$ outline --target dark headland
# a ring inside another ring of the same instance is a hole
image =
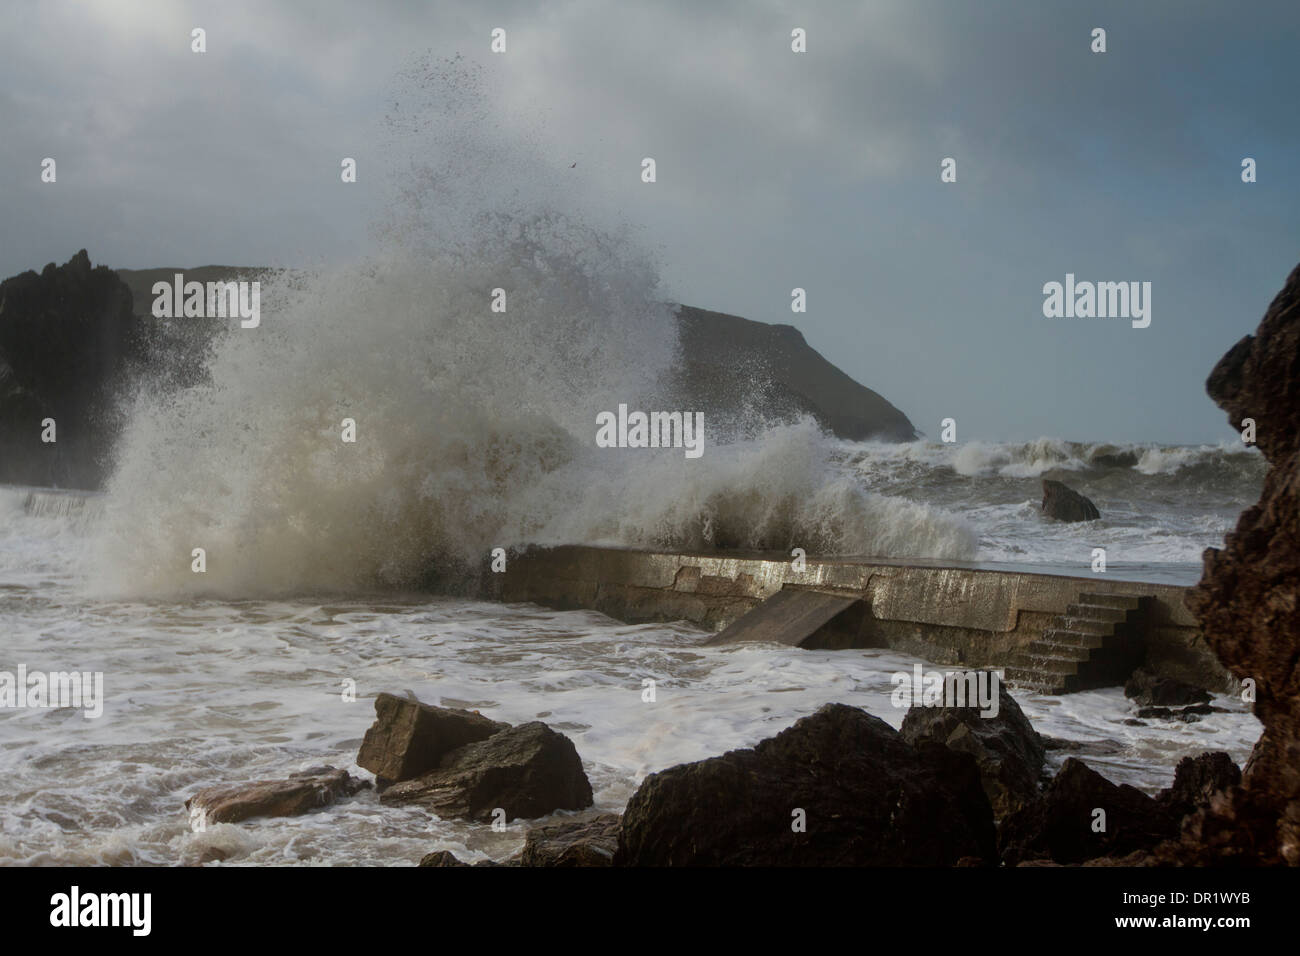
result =
[[[117,270],[93,265],[83,249],[62,266],[48,263],[40,273],[29,271],[0,282],[0,482],[88,489],[101,488],[118,422],[114,399],[123,388],[143,377],[162,389],[188,387],[202,381],[205,355],[220,319],[159,320],[151,316],[152,286],[183,272],[186,281],[210,282],[259,279],[270,270],[227,266]],[[675,405],[702,412],[713,422],[743,426],[743,416],[785,421],[807,413],[832,434],[845,439],[913,440],[918,434],[906,416],[879,394],[853,380],[807,344],[802,334],[792,326],[770,324],[682,305],[679,310],[681,364],[671,385]],[[40,423],[50,417],[58,423],[58,443],[42,443]]]

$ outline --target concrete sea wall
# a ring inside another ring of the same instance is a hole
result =
[[[1233,686],[1231,677],[1207,647],[1197,621],[1182,601],[1187,588],[1162,584],[996,570],[809,557],[803,570],[796,570],[786,555],[686,553],[569,546],[549,549],[535,548],[509,558],[506,572],[484,576],[488,596],[510,602],[530,602],[559,609],[592,608],[629,623],[686,620],[716,632],[784,589],[804,589],[859,599],[858,612],[843,614],[799,646],[825,648],[890,647],[940,663],[1000,668],[1042,635],[1045,627],[1085,592],[1147,598],[1143,633],[1147,665],[1162,674],[1220,690]]]

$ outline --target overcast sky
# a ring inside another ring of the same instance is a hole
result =
[[[492,76],[502,115],[531,115],[537,153],[571,174],[586,203],[629,225],[661,261],[666,296],[695,305],[798,327],[816,350],[897,405],[933,439],[944,416],[958,419],[958,438],[1202,442],[1234,438],[1202,386],[1217,358],[1256,323],[1300,255],[1300,137],[1295,100],[1300,84],[1300,2],[1239,0],[768,2],[339,2],[97,3],[10,3],[0,41],[0,274],[7,276],[88,249],[93,261],[117,267],[326,264],[367,256],[391,183],[382,181],[384,121],[398,72],[420,55],[460,55]],[[1044,318],[1044,282],[1078,280],[1152,282],[1151,326],[1135,330],[1127,320]],[[340,184],[341,157],[358,158],[358,183]],[[808,313],[790,313],[790,290],[807,289]],[[58,183],[40,183],[40,161],[56,158]],[[957,183],[940,183],[942,158],[957,159]],[[656,158],[658,182],[640,182],[642,157]],[[507,30],[507,53],[489,52],[492,28]],[[193,27],[206,29],[208,53],[189,51]],[[792,28],[807,30],[807,53],[790,51]],[[1242,158],[1256,159],[1258,182],[1242,183]],[[1093,27],[1106,29],[1106,53],[1091,53]]]

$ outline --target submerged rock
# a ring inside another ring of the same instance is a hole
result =
[[[1068,522],[1096,520],[1100,518],[1100,512],[1092,501],[1059,481],[1044,479],[1042,483],[1044,493],[1041,506],[1042,512],[1049,517]]]
[[[575,867],[611,866],[616,852],[621,824],[621,815],[612,813],[581,821],[564,821],[528,830],[520,863],[524,866]]]
[[[437,768],[412,779],[394,784],[382,792],[381,801],[388,804],[417,804],[442,817],[457,817],[482,821],[492,820],[495,809],[504,810],[506,820],[543,817],[558,810],[579,810],[592,806],[593,793],[572,740],[537,721],[504,730],[479,742],[471,743],[445,754]]]
[[[911,706],[904,718],[900,733],[911,745],[927,739],[974,757],[995,817],[1000,818],[1021,808],[1039,797],[1038,782],[1045,759],[1045,744],[1003,684],[999,685],[1000,697],[997,717],[986,717],[976,708],[946,705],[942,707]]]
[[[326,766],[313,768],[292,774],[284,780],[262,780],[241,784],[203,788],[184,803],[192,817],[201,812],[206,823],[235,822],[257,817],[295,816],[319,810],[334,803],[340,797],[353,795],[370,784],[352,777],[345,771]]]
[[[854,707],[831,703],[759,745],[649,775],[628,803],[620,835],[616,865],[852,865],[947,866],[967,857],[993,860],[995,838],[992,812],[973,757],[926,740],[914,747],[882,720]]]
[[[510,727],[507,723],[494,721],[473,712],[424,704],[413,698],[402,698],[382,692],[375,700],[376,721],[366,732],[357,760],[358,765],[376,774],[382,788],[392,782],[409,780],[437,767],[446,754],[467,744],[483,740]]]
[[[1010,867],[1029,860],[1048,860],[1062,864],[1075,864],[1100,857],[1119,856],[1151,849],[1178,834],[1180,816],[1132,786],[1113,784],[1075,758],[1068,758],[1041,798],[1001,822],[999,845],[1003,862]]]

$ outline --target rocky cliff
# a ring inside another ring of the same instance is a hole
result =
[[[1239,787],[1198,817],[1184,831],[1181,843],[1168,854],[1181,862],[1300,865],[1300,265],[1271,304],[1255,334],[1244,337],[1220,360],[1208,379],[1207,390],[1238,430],[1246,418],[1255,420],[1257,443],[1270,465],[1259,502],[1242,513],[1235,531],[1226,536],[1224,549],[1206,549],[1202,579],[1186,600],[1203,624],[1206,639],[1224,665],[1238,677],[1255,683],[1255,713],[1265,727]]]

